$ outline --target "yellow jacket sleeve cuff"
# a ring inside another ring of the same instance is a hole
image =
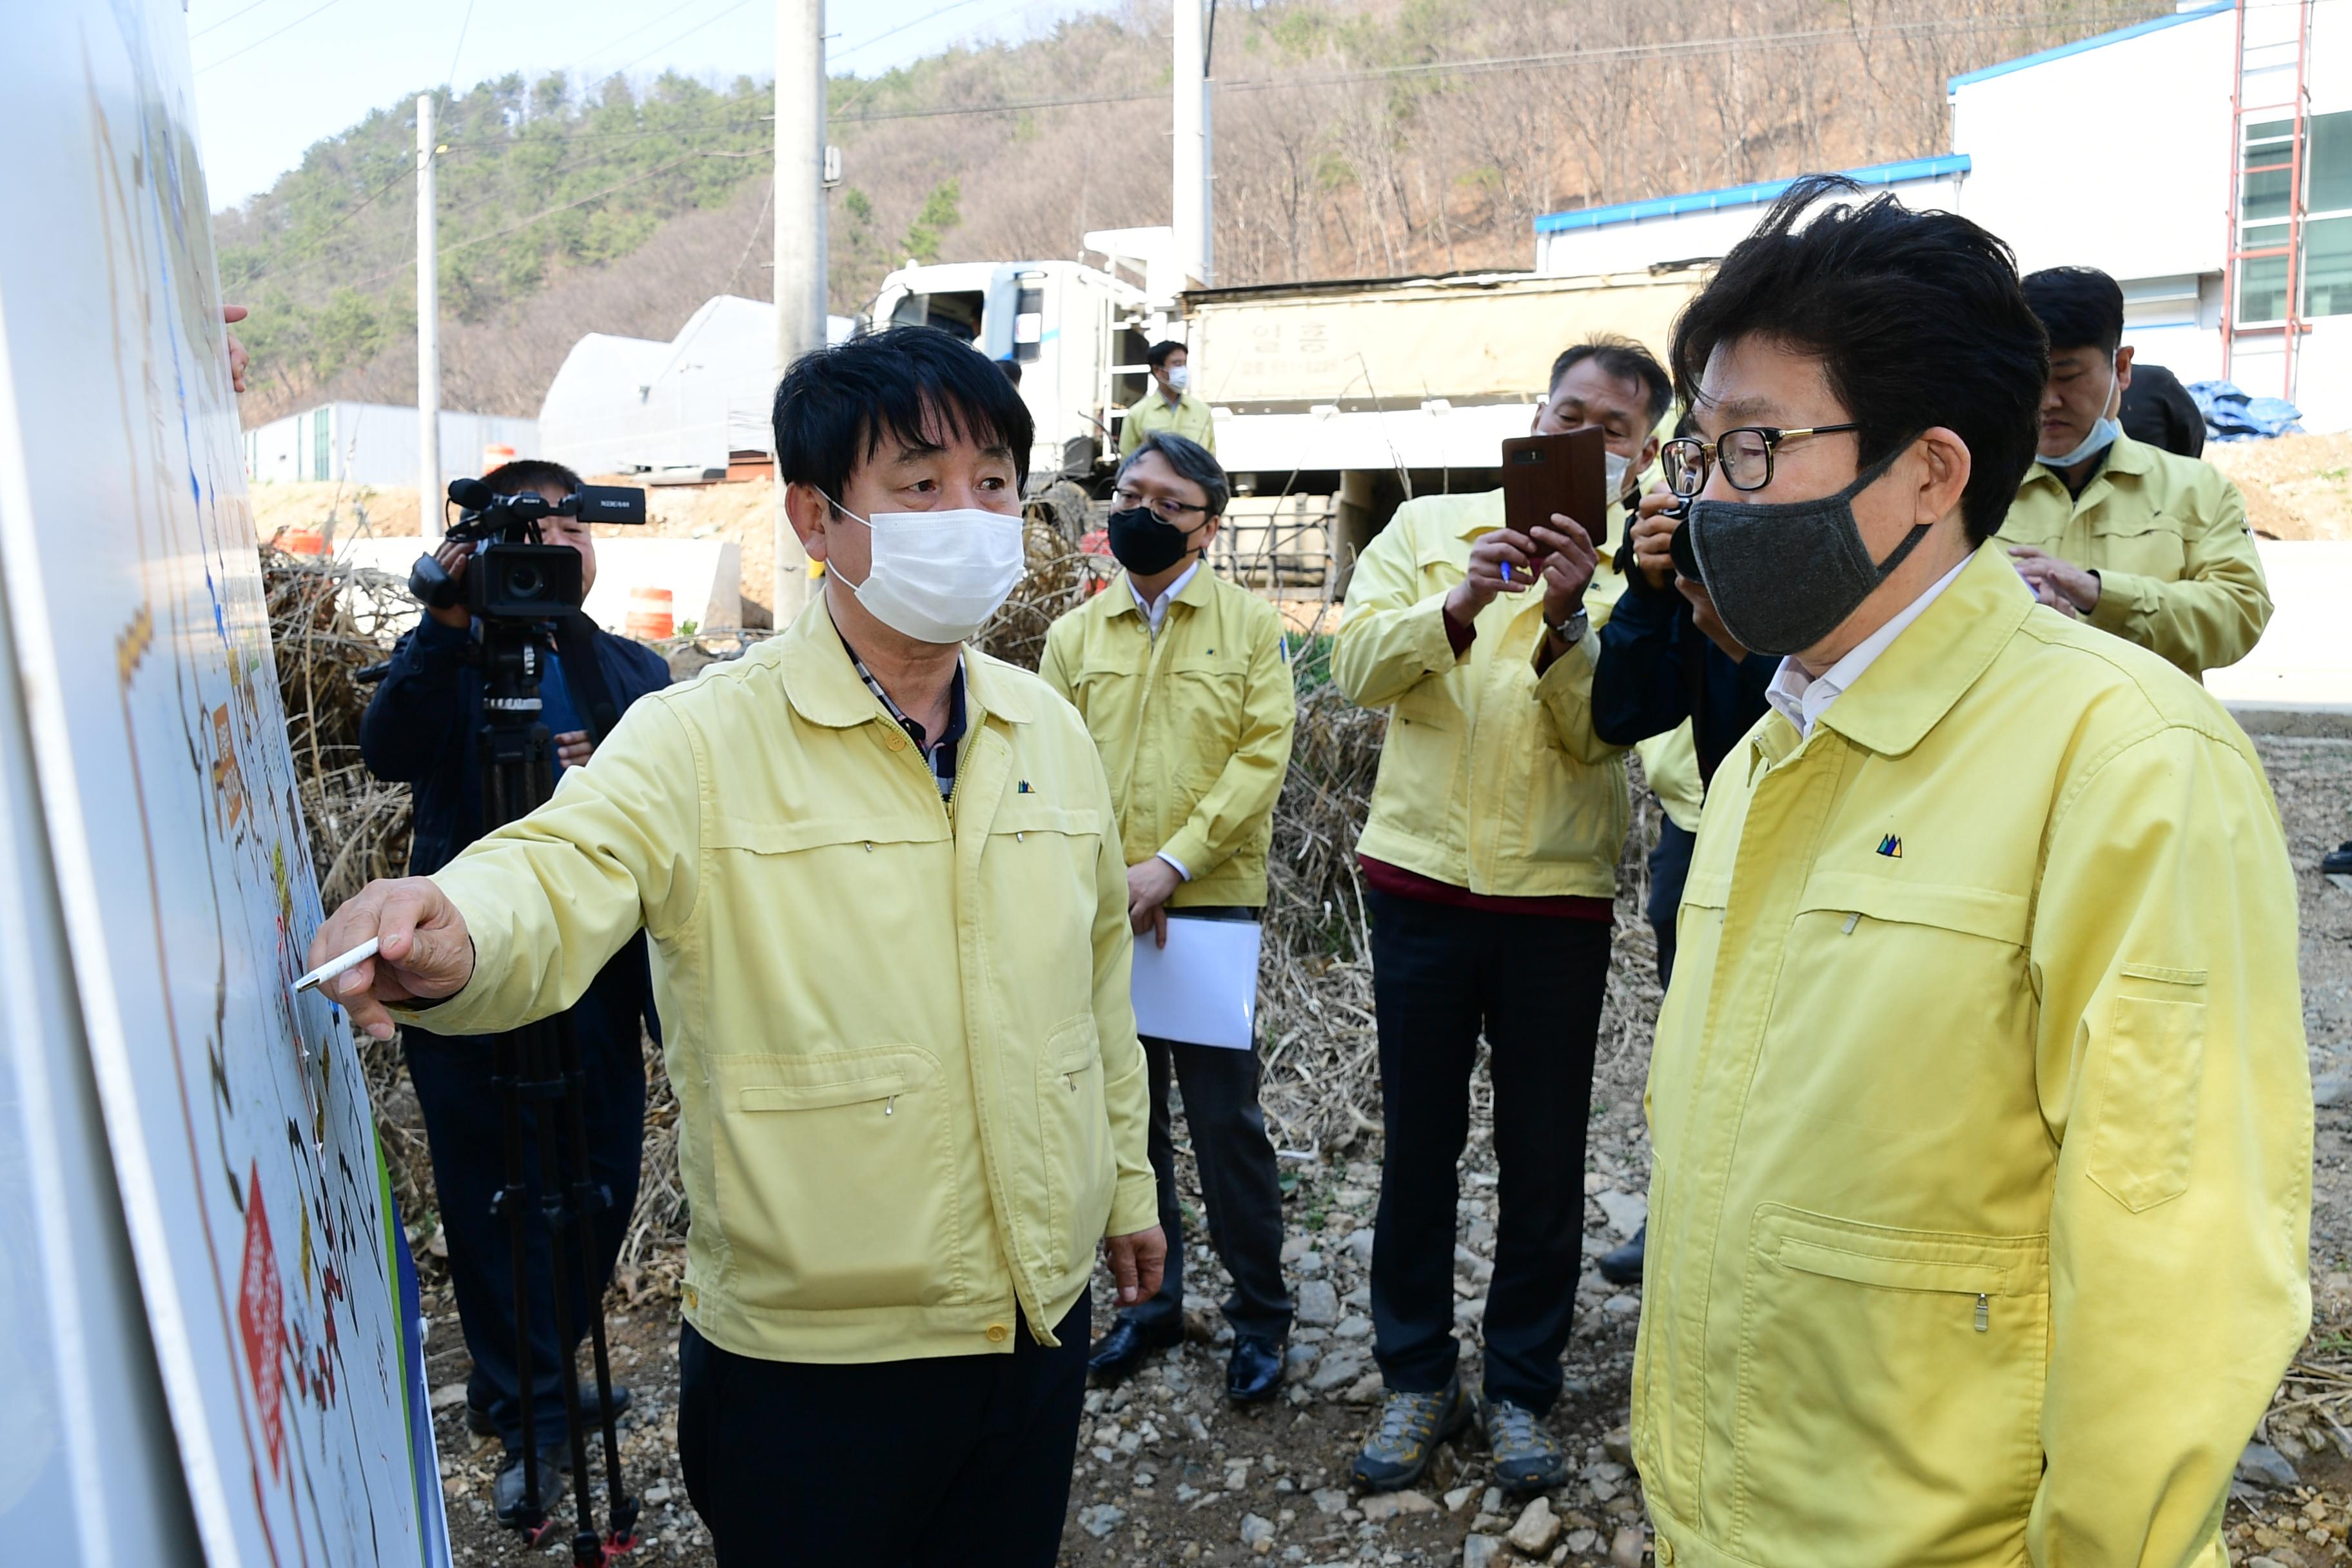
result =
[[[509,1026],[502,1023],[478,1021],[497,1010],[498,977],[506,974],[509,964],[507,925],[497,918],[498,901],[487,898],[461,858],[429,878],[459,910],[474,950],[475,963],[466,985],[446,998],[422,1008],[394,1005],[386,1008],[400,1023],[439,1035],[455,1036],[495,1032]]]
[[[1157,853],[1175,865],[1189,882],[1215,871],[1230,856],[1230,850],[1221,855],[1213,850],[1205,832],[1193,822],[1187,822]]]
[[[1139,1176],[1121,1179],[1117,1187],[1106,1232],[1107,1236],[1126,1236],[1150,1228],[1159,1223],[1158,1197],[1155,1179],[1148,1173]]]
[[[2134,635],[2133,628],[2144,626],[2157,607],[2158,586],[2155,580],[2140,574],[2102,570],[2099,574],[2101,594],[2086,618],[2096,628],[2139,642],[2146,639]]]

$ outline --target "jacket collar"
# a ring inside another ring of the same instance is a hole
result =
[[[2153,471],[2158,463],[2153,447],[2120,434],[2108,449],[2104,462],[2083,489],[2086,498],[2094,487],[2116,475],[2144,476]],[[2037,458],[2028,468],[2026,485],[2046,485],[2064,494],[2066,485],[2062,476]]]
[[[1906,754],[1936,726],[1986,670],[2025,620],[2034,603],[1998,541],[1983,543],[1948,588],[1842,693],[1816,722],[1884,756]]]
[[[858,674],[820,593],[800,612],[781,639],[777,658],[789,701],[801,717],[828,728],[851,728],[888,716]],[[967,645],[964,660],[967,700],[982,713],[1016,723],[1031,722],[1036,713],[1029,693],[998,661]]]
[[[1115,578],[1096,595],[1096,601],[1112,600],[1104,609],[1113,617],[1127,614],[1141,615],[1143,609],[1132,583],[1132,574],[1122,566]],[[1203,558],[1191,576],[1174,595],[1171,603],[1187,605],[1198,608],[1207,606],[1215,592],[1213,571]]]

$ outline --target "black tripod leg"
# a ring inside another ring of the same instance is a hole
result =
[[[494,1216],[505,1219],[508,1231],[516,1341],[515,1352],[523,1445],[521,1458],[524,1479],[522,1500],[512,1526],[524,1531],[535,1545],[541,1538],[546,1516],[540,1505],[530,1284],[528,1265],[529,1217],[521,1122],[521,1089],[517,1077],[522,1068],[515,1035],[498,1036],[494,1048],[494,1079],[499,1088],[504,1137],[504,1184],[493,1202]]]
[[[589,1152],[585,1126],[582,1058],[575,1027],[568,1016],[556,1020],[565,1082],[563,1110],[574,1183],[572,1193],[572,1226],[582,1279],[592,1297],[598,1291],[598,1274]],[[641,1504],[625,1490],[614,1411],[609,1398],[612,1383],[605,1323],[600,1304],[591,1315],[590,1329],[596,1394],[606,1468],[608,1512],[607,1543],[615,1551],[628,1551],[635,1545],[635,1526]]]
[[[538,1135],[541,1205],[550,1241],[550,1287],[559,1360],[560,1386],[566,1421],[579,1524],[572,1542],[573,1563],[592,1568],[604,1560],[593,1523],[593,1507],[572,1322],[572,1301],[564,1241],[567,1184],[562,1167],[562,1131],[555,1125],[564,1084],[554,1037],[558,1031],[552,1024],[544,1021],[526,1028],[532,1086],[539,1102]]]

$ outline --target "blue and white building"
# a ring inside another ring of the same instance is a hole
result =
[[[1889,190],[1908,205],[1959,211],[2006,238],[2025,271],[2064,263],[2095,266],[2116,276],[2126,295],[2126,342],[2188,382],[2226,375],[2252,393],[2296,401],[2310,430],[2352,429],[2352,4],[2342,0],[2221,0],[1950,79],[1951,152],[1843,172],[1868,187]],[[1536,221],[1537,270],[1557,276],[1617,273],[1722,255],[1748,233],[1789,182],[1772,181],[1549,215]]]

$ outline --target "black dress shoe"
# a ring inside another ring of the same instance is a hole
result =
[[[1161,1331],[1140,1325],[1121,1318],[1093,1348],[1087,1361],[1088,1374],[1100,1384],[1114,1384],[1133,1373],[1152,1352],[1171,1347],[1181,1342],[1181,1323]]]
[[[525,1473],[521,1450],[510,1450],[504,1455],[493,1486],[496,1514],[500,1523],[510,1528],[524,1528]],[[551,1512],[561,1500],[570,1458],[563,1447],[551,1445],[539,1450],[537,1468],[538,1510],[541,1518]]]
[[[487,1407],[474,1403],[469,1394],[467,1405],[467,1425],[468,1432],[478,1436],[494,1436],[499,1434]],[[632,1392],[627,1385],[614,1384],[609,1391],[615,1420],[626,1411],[634,1401]],[[586,1423],[592,1432],[601,1428],[601,1418],[593,1395],[583,1384],[582,1391]]]
[[[2352,890],[2352,842],[2347,842],[2323,857],[2321,868],[2324,875],[2337,887]]]
[[[1638,1286],[1643,1282],[1646,1229],[1645,1223],[1627,1243],[1601,1256],[1597,1269],[1605,1281],[1622,1286]]]
[[[1237,1404],[1255,1404],[1272,1399],[1280,1388],[1284,1362],[1284,1347],[1281,1342],[1260,1338],[1237,1336],[1229,1359],[1226,1389],[1228,1398]]]

